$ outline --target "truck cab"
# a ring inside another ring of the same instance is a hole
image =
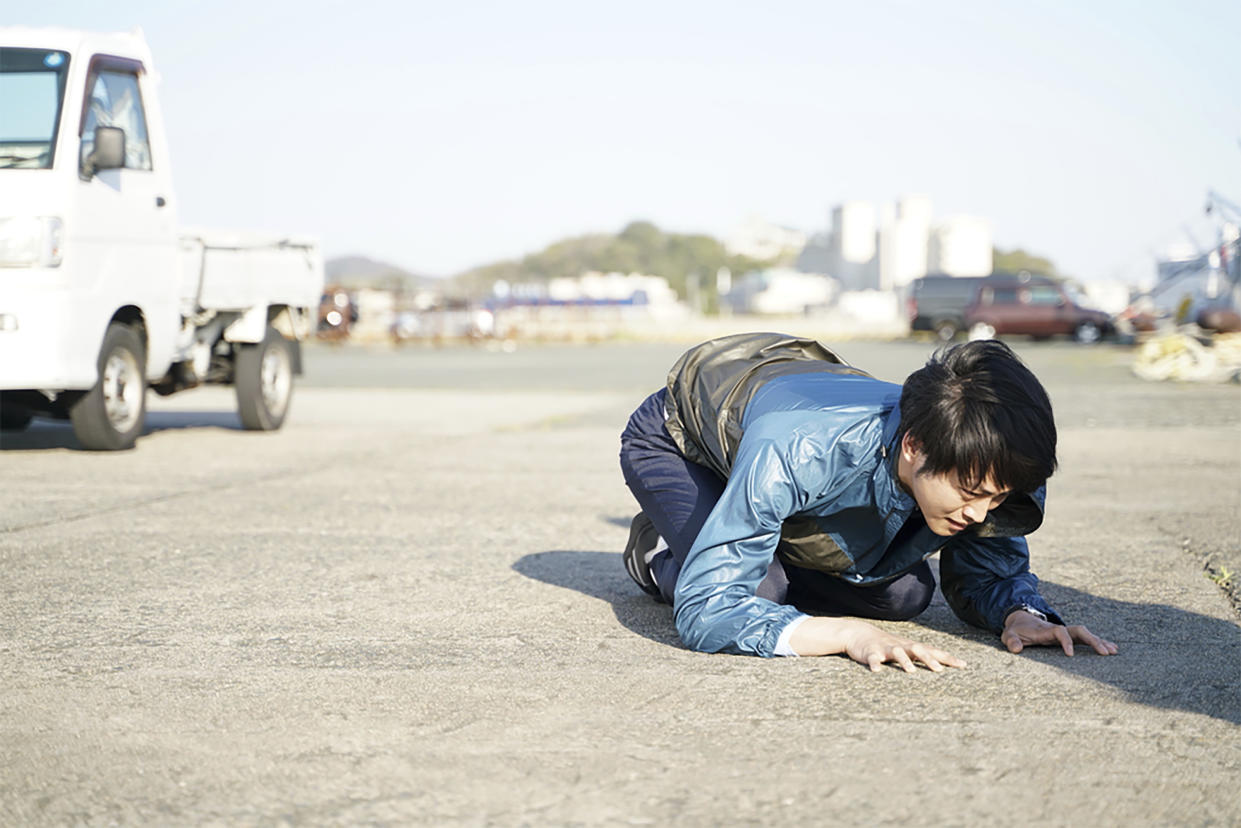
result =
[[[141,32],[105,34],[59,29],[0,28],[0,426],[21,429],[34,414],[69,418],[85,448],[130,448],[143,428],[147,387],[168,394],[210,381],[236,384],[242,423],[249,428],[277,428],[283,421],[293,374],[300,370],[299,340],[310,332],[323,280],[321,254],[314,240],[230,231],[187,231],[177,226],[178,209],[152,57]]]

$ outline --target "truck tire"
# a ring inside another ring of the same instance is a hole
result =
[[[123,450],[132,448],[145,425],[146,380],[145,371],[146,359],[144,341],[133,326],[113,321],[106,331],[98,362],[98,379],[94,387],[81,396],[70,408],[69,413],[75,434],[84,448],[92,450]]]
[[[288,340],[276,329],[269,326],[261,343],[239,346],[235,357],[234,380],[240,416],[244,429],[270,431],[281,428],[288,410],[293,390],[293,360]]]

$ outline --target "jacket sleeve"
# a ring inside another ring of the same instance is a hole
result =
[[[781,632],[790,623],[804,614],[791,607],[755,596],[756,588],[766,575],[774,555],[784,519],[804,508],[811,499],[817,498],[832,479],[832,464],[818,437],[798,428],[798,418],[781,418],[766,428],[751,428],[741,442],[726,488],[693,544],[678,578],[674,603],[674,617],[680,637],[687,646],[698,651],[746,653],[771,657]]]
[[[1029,571],[1028,545],[1024,537],[965,537],[952,540],[942,549],[940,569],[943,595],[957,616],[968,623],[1000,633],[1007,615],[1023,603],[1044,613],[1055,623],[1064,623],[1038,592],[1038,578]]]

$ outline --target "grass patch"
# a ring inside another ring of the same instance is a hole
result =
[[[1217,571],[1208,570],[1202,574],[1222,589],[1228,590],[1232,590],[1235,585],[1234,580],[1236,574],[1226,567],[1222,567]]]

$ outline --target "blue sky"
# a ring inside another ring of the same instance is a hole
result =
[[[907,192],[930,195],[939,216],[966,212],[991,220],[997,245],[1026,247],[1080,278],[1148,278],[1155,253],[1190,236],[1210,244],[1216,227],[1202,212],[1208,188],[1241,203],[1241,4],[1221,2],[1141,3],[1102,2],[806,3],[571,3],[201,2],[66,1],[6,11],[6,23],[106,29],[144,28],[160,73],[182,222],[315,233],[329,255],[364,254],[436,276],[532,251],[561,236],[618,229],[641,217],[674,231],[723,234],[750,214],[813,232],[826,229],[831,206],[845,200],[890,201]]]

